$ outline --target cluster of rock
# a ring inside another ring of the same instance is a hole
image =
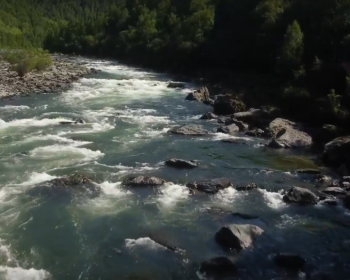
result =
[[[239,132],[243,132],[248,136],[265,138],[270,139],[267,146],[273,148],[305,148],[313,146],[324,146],[323,160],[328,165],[336,168],[341,175],[348,175],[350,171],[350,137],[347,130],[338,128],[333,125],[324,125],[323,127],[314,129],[306,128],[302,125],[280,117],[280,111],[266,107],[262,107],[259,109],[252,108],[247,110],[246,105],[238,98],[230,94],[210,95],[209,91],[205,86],[187,96],[186,100],[202,102],[213,106],[213,112],[208,112],[201,117],[202,120],[216,120],[221,126],[217,128],[217,132],[233,135]],[[172,133],[187,135],[205,135],[209,133],[200,126],[194,126],[189,125],[179,128],[175,128]],[[222,140],[226,142],[237,144],[238,142],[234,140]]]
[[[34,94],[47,93],[55,91],[60,91],[69,87],[73,83],[85,75],[92,73],[97,73],[96,69],[86,67],[77,61],[73,60],[68,60],[67,58],[59,56],[52,56],[53,65],[47,69],[41,72],[34,71],[29,73],[23,78],[19,77],[15,71],[11,71],[11,65],[0,58],[0,98],[9,98],[20,95],[27,96],[25,95]]]

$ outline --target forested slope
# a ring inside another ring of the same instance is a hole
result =
[[[278,79],[278,83],[283,84],[285,96],[297,97],[298,102],[305,99],[314,100],[319,97],[328,98],[331,102],[334,110],[343,111],[341,103],[348,104],[348,84],[346,78],[350,69],[348,64],[350,45],[350,0],[171,0],[0,0],[0,47],[44,47],[51,51],[120,58],[150,66],[172,69],[225,69],[230,71],[250,73],[266,73]]]

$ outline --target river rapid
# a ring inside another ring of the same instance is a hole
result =
[[[170,77],[164,74],[129,67],[110,61],[84,60],[88,65],[103,70],[97,74],[83,78],[70,89],[59,94],[34,95],[9,101],[2,101],[0,109],[0,279],[13,280],[41,280],[45,279],[66,280],[129,279],[175,280],[206,279],[197,271],[201,262],[217,256],[227,256],[236,261],[239,268],[237,279],[305,279],[305,274],[289,275],[271,261],[271,254],[282,252],[298,253],[307,260],[310,268],[316,267],[338,279],[350,279],[350,214],[343,206],[332,207],[320,205],[307,207],[289,206],[282,201],[282,192],[295,185],[314,189],[314,177],[296,175],[295,170],[299,168],[314,168],[314,155],[303,152],[274,150],[264,147],[265,140],[249,137],[239,133],[234,137],[214,132],[218,125],[215,121],[198,120],[201,115],[212,110],[208,105],[185,101],[186,94],[201,85],[186,83],[186,89],[167,89]],[[32,197],[26,192],[39,183],[76,173],[87,175],[99,184],[104,193],[96,199],[82,198],[68,202],[55,198]],[[266,232],[256,240],[253,247],[236,256],[224,251],[215,243],[214,235],[222,226],[231,223],[248,223],[258,225]],[[258,184],[261,189],[240,193],[231,187],[215,195],[199,194],[191,195],[185,184],[196,179],[229,178],[235,185]],[[160,188],[134,189],[122,187],[121,182],[130,175],[150,175],[162,178],[169,182]],[[177,136],[168,134],[169,129],[180,124],[200,124],[214,133],[204,137]],[[200,167],[192,170],[177,170],[164,166],[164,160],[175,158],[200,161]],[[154,242],[149,236],[156,236],[184,250],[176,253]],[[246,221],[228,214],[224,210],[259,216],[259,219]],[[249,145],[237,145],[220,142],[227,137],[246,140]],[[87,124],[61,125],[74,118],[83,118]]]

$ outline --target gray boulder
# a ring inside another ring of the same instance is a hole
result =
[[[272,134],[273,138],[268,145],[269,147],[276,148],[294,148],[307,147],[312,145],[312,140],[311,136],[304,132],[300,131],[296,129],[296,124],[290,121],[283,119],[276,119],[270,123],[268,129]]]
[[[236,189],[238,191],[249,191],[255,189],[259,188],[258,187],[258,185],[254,183],[252,183],[247,185],[241,186],[237,186]]]
[[[249,127],[248,124],[245,123],[236,119],[232,118],[227,120],[226,119],[225,125],[229,125],[233,124],[237,126],[238,128],[239,126],[239,130],[242,131],[248,130]]]
[[[226,115],[233,114],[235,113],[244,111],[246,108],[245,104],[242,101],[235,99],[228,95],[220,95],[216,97],[214,104],[214,113],[218,115]]]
[[[184,125],[182,126],[176,127],[170,130],[170,133],[175,134],[183,135],[196,136],[201,136],[206,135],[210,132],[206,130],[201,126],[199,125]]]
[[[218,179],[209,179],[192,182],[187,184],[187,187],[193,189],[203,192],[211,194],[214,194],[218,192],[218,191],[232,186],[232,184],[230,180],[225,178],[220,178]]]
[[[326,188],[323,192],[326,194],[337,196],[340,195],[345,195],[348,193],[345,190],[339,187],[330,187]]]
[[[195,101],[199,102],[210,103],[211,101],[209,91],[206,87],[203,87],[198,90],[191,93],[186,97],[186,100],[191,101]]]
[[[240,251],[247,248],[251,246],[257,237],[264,233],[262,229],[257,226],[248,224],[244,225],[232,224],[234,225],[228,225],[223,227],[216,233],[215,238],[216,242],[226,249]]]
[[[319,199],[314,193],[307,189],[298,187],[292,187],[283,198],[283,200],[287,203],[303,205],[309,205],[316,204],[320,200]]]
[[[162,186],[166,181],[162,179],[155,177],[148,177],[143,176],[139,176],[135,177],[132,177],[125,180],[124,185],[134,187],[144,187],[148,186],[153,187]]]
[[[233,135],[237,132],[239,132],[239,127],[234,124],[230,124],[232,125],[224,126],[223,126],[217,129],[217,132],[227,134]]]
[[[171,159],[167,161],[164,163],[168,166],[176,168],[184,169],[188,168],[186,169],[194,168],[198,167],[198,163],[195,161],[191,160],[187,161],[188,160],[175,159]]]
[[[82,175],[74,175],[68,177],[58,178],[38,184],[26,192],[30,195],[33,196],[54,197],[59,199],[62,198],[69,200],[75,197],[82,197],[95,198],[99,196],[102,192],[101,187],[96,183],[86,177]]]

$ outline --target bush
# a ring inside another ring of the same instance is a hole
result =
[[[45,70],[48,67],[52,65],[52,60],[48,52],[41,49],[32,49],[30,50],[24,50],[8,51],[3,55],[3,59],[11,64],[11,69],[17,72],[20,77],[24,76],[28,73],[34,70],[41,71]]]

